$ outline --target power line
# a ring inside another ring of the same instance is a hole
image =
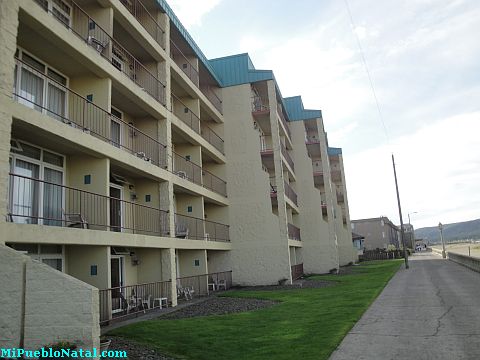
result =
[[[348,1],[349,0],[344,0],[350,20],[351,29],[356,39],[357,43],[365,69],[370,85],[375,102],[376,106],[379,116],[380,121],[381,121],[386,138],[388,143],[390,143],[388,132],[385,123],[381,110],[378,99],[373,82],[366,60],[362,46],[358,35],[355,30],[355,26],[353,18]]]

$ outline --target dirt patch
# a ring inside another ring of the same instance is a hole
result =
[[[108,350],[119,350],[126,351],[128,360],[129,359],[154,360],[174,360],[173,358],[165,356],[153,349],[149,348],[144,345],[136,343],[136,342],[119,337],[108,336],[108,339],[111,339],[111,343]],[[109,357],[105,359],[110,359]]]
[[[292,290],[296,290],[306,288],[322,288],[334,285],[334,283],[329,281],[319,280],[312,280],[304,279],[296,280],[293,284],[289,285],[275,285],[257,286],[239,287],[235,290],[248,291],[269,291]]]

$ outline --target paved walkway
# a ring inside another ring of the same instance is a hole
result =
[[[420,253],[410,257],[410,270],[401,269],[392,279],[377,299],[347,335],[329,360],[364,359],[373,360],[377,359],[440,360],[480,359],[480,274],[431,253]]]

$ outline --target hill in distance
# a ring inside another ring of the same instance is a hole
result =
[[[443,232],[444,238],[447,243],[448,241],[461,240],[480,239],[480,218],[475,220],[448,224],[443,224]],[[428,242],[433,243],[440,242],[440,235],[439,230],[437,225],[432,227],[427,227],[415,229],[415,237],[418,239],[423,239]]]

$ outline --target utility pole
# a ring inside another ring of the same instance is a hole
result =
[[[442,256],[445,260],[446,259],[446,255],[444,239],[443,234],[443,225],[440,221],[438,227],[439,227],[441,240],[442,244]]]
[[[404,235],[404,227],[402,214],[401,207],[399,191],[395,165],[394,156],[392,152],[392,162],[394,174],[396,190],[398,206],[400,221],[401,230],[400,233],[401,237],[401,241],[403,246],[404,253],[405,267],[407,269],[409,268],[408,259],[408,254],[405,242]]]

